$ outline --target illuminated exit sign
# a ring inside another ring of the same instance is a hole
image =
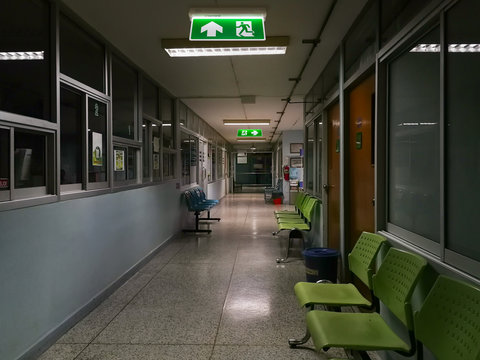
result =
[[[253,17],[237,18],[233,16],[223,17],[211,17],[200,16],[198,17],[192,16],[190,34],[189,40],[214,41],[246,41],[251,40],[258,41],[265,40],[264,17]]]
[[[237,137],[262,137],[262,130],[260,129],[239,129],[237,133]]]

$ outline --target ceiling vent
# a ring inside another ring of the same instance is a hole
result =
[[[253,95],[250,95],[246,96],[241,96],[241,103],[244,104],[255,104],[256,102],[256,97]]]

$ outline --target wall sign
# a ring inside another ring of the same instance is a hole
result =
[[[262,137],[263,133],[261,129],[239,129],[237,132],[237,137]]]

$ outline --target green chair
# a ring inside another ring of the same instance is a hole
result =
[[[294,287],[295,294],[300,305],[313,310],[315,305],[323,305],[328,307],[359,306],[367,308],[373,308],[372,302],[365,298],[353,284],[334,284],[322,281],[321,283],[302,282],[298,282]],[[376,257],[382,245],[386,242],[386,238],[379,234],[366,232],[362,232],[354,247],[348,256],[349,269],[354,274],[372,291],[372,277],[374,272],[375,262]],[[306,343],[310,337],[308,330],[306,334],[301,340],[293,339],[289,339],[289,345],[292,347]],[[374,298],[372,292],[372,299]]]
[[[313,207],[317,201],[318,203],[318,200],[312,197],[306,195],[305,199],[306,199],[300,206],[299,210],[299,214],[295,215],[292,214],[288,215],[278,215],[277,219],[277,223],[295,223],[301,221],[305,218],[305,214],[312,205]]]
[[[304,200],[306,193],[302,191],[297,195],[295,202],[295,210],[280,210],[274,211],[275,218],[278,215],[284,215],[288,214],[293,215],[297,215],[299,214],[298,210],[300,207],[300,206]]]
[[[413,333],[413,317],[410,298],[421,275],[427,264],[426,260],[418,255],[392,248],[388,252],[378,271],[373,277],[373,289],[375,296],[408,328],[410,339],[410,345],[404,342],[387,324],[379,313],[349,313],[312,310],[306,314],[307,326],[317,350],[326,350],[332,347],[337,347],[361,352],[361,356],[366,356],[366,351],[385,350],[392,350],[407,356],[412,356],[416,349],[416,343]]]
[[[415,313],[415,336],[419,342],[417,359],[423,359],[423,344],[433,353],[438,360],[450,360],[454,359],[469,360],[480,360],[480,289],[469,284],[440,275],[433,286],[419,312]]]
[[[291,217],[296,218],[301,217],[306,205],[308,201],[308,200],[312,198],[311,196],[307,194],[302,193],[301,192],[302,196],[298,195],[295,205],[296,210],[294,211],[277,211],[274,215],[277,220],[281,218],[289,218]],[[300,201],[298,198],[301,198]]]

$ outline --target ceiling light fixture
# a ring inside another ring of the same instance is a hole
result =
[[[187,39],[162,39],[162,46],[170,57],[192,57],[215,56],[230,56],[253,55],[280,55],[285,54],[289,43],[289,36],[278,36],[276,37],[269,37],[264,41],[249,41],[249,43],[237,41],[217,41],[213,42],[207,41],[190,41]]]
[[[237,138],[237,141],[242,142],[265,142],[266,140],[266,138]]]
[[[224,121],[223,119],[223,124],[227,126],[253,126],[262,125],[266,126],[270,125],[270,120],[261,119],[251,120],[245,120],[241,119],[235,120],[229,119],[225,119]]]
[[[480,44],[448,44],[448,52],[453,53],[475,53],[480,52]],[[410,52],[431,53],[439,53],[441,49],[441,44],[418,44],[410,50]]]

